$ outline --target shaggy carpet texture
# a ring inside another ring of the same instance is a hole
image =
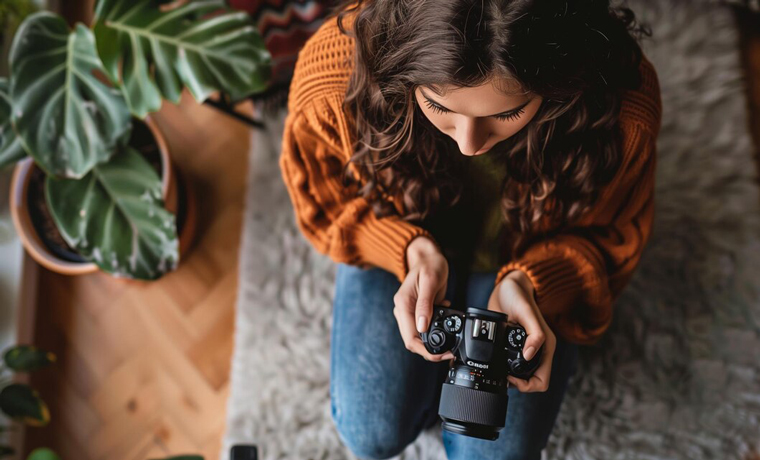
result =
[[[652,26],[653,35],[641,44],[658,71],[663,99],[663,125],[659,139],[654,231],[634,277],[616,304],[614,323],[599,345],[582,348],[578,374],[572,381],[545,454],[545,459],[742,459],[760,448],[760,189],[757,185],[737,48],[737,34],[729,8],[710,1],[628,0],[640,20]],[[285,111],[265,114],[267,129],[253,133],[242,246],[231,386],[222,459],[233,444],[257,443],[262,459],[344,459],[355,457],[341,444],[329,413],[329,353],[335,266],[328,258],[317,253],[299,233],[278,166]],[[397,458],[404,459],[444,459],[439,424],[424,433]]]

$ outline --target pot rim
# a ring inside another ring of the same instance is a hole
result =
[[[28,156],[16,163],[11,181],[9,201],[13,223],[24,247],[36,261],[45,267],[55,272],[74,275],[91,273],[100,270],[95,262],[73,262],[62,259],[54,255],[44,244],[31,220],[28,207],[27,200],[31,169],[36,166],[33,158]],[[156,123],[149,115],[141,120],[148,126],[158,147],[161,163],[162,198],[166,200],[170,190],[170,186],[175,179],[173,175],[171,159],[166,141]]]

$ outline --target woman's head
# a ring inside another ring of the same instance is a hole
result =
[[[404,219],[420,222],[440,208],[453,205],[460,199],[467,161],[475,154],[496,155],[508,172],[501,196],[505,223],[523,237],[514,242],[513,255],[526,245],[536,224],[547,215],[567,225],[594,204],[600,186],[609,181],[620,163],[620,138],[617,124],[623,89],[635,89],[639,86],[641,50],[633,33],[652,33],[635,27],[634,15],[628,8],[611,8],[608,0],[385,0],[347,1],[333,12],[343,33],[355,39],[354,68],[349,83],[343,110],[352,118],[357,136],[352,160],[368,179],[358,193],[371,201],[378,217],[397,211],[385,198],[403,197]]]

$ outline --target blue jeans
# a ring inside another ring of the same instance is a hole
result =
[[[362,269],[352,265],[338,264],[334,297],[331,345],[331,375],[330,388],[332,416],[341,440],[356,456],[366,459],[384,459],[400,454],[424,429],[434,426],[439,419],[438,408],[442,384],[449,366],[448,362],[430,362],[406,349],[393,314],[393,297],[401,285],[394,275],[380,268]],[[557,337],[549,388],[546,392],[522,393],[510,387],[506,423],[496,441],[483,440],[441,430],[447,456],[451,460],[473,460],[540,459],[541,450],[545,447],[554,424],[570,377],[576,372],[578,347]],[[466,282],[466,305],[485,309],[494,285],[496,273],[470,273]],[[454,301],[456,273],[450,268],[446,299]]]

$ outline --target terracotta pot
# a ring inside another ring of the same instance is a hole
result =
[[[99,270],[98,266],[91,262],[76,262],[63,259],[56,255],[45,245],[32,221],[30,214],[28,202],[28,192],[32,169],[37,167],[31,158],[26,158],[18,163],[15,168],[11,183],[10,204],[11,212],[14,225],[26,250],[36,262],[50,270],[61,274],[74,275],[91,273]],[[155,123],[149,116],[144,121],[150,130],[157,145],[161,160],[162,182],[162,195],[167,209],[176,215],[179,205],[178,178],[173,164],[170,158],[166,141]],[[180,253],[188,250],[194,234],[195,224],[195,200],[189,187],[183,186],[183,192],[184,198],[183,202],[185,218],[182,223],[183,231],[180,237]]]

